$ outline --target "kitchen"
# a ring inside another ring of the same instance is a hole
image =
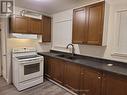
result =
[[[16,95],[20,94],[22,95],[26,94],[37,95],[74,95],[72,94],[81,95],[126,95],[127,93],[126,88],[127,90],[127,72],[126,68],[127,64],[127,52],[126,43],[127,39],[126,35],[127,13],[127,1],[125,0],[84,0],[60,0],[30,0],[14,0],[13,3],[13,15],[4,14],[0,14],[1,38],[1,74],[3,78],[0,79],[1,84],[0,88],[1,90],[0,95]],[[6,2],[8,1],[2,0]]]

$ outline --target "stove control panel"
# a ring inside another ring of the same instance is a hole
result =
[[[14,53],[18,53],[29,52],[36,52],[37,51],[36,48],[32,47],[25,47],[21,48],[13,48],[12,52]]]

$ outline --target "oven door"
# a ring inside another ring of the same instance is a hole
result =
[[[31,79],[43,76],[43,61],[41,60],[35,59],[33,60],[29,60],[22,62],[20,62],[19,67],[19,82],[23,82]]]

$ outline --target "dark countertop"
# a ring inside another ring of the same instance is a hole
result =
[[[76,59],[76,60],[69,59],[61,57],[60,57],[57,55],[64,54],[68,54],[70,53],[66,53],[57,51],[52,51],[52,50],[49,52],[41,52],[37,53],[43,56],[45,56],[61,59],[67,61],[72,62],[76,64],[80,64],[91,68],[97,69],[103,71],[114,73],[120,75],[126,76],[127,78],[127,63],[126,63],[115,61],[105,59],[101,59],[92,57],[79,55],[75,55]],[[113,64],[113,66],[108,66],[108,64]]]

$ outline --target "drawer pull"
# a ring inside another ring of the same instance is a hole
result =
[[[85,91],[87,93],[91,91],[88,89],[83,91]]]
[[[98,77],[98,79],[101,79],[101,77]]]
[[[81,73],[81,75],[84,75],[84,73]]]

